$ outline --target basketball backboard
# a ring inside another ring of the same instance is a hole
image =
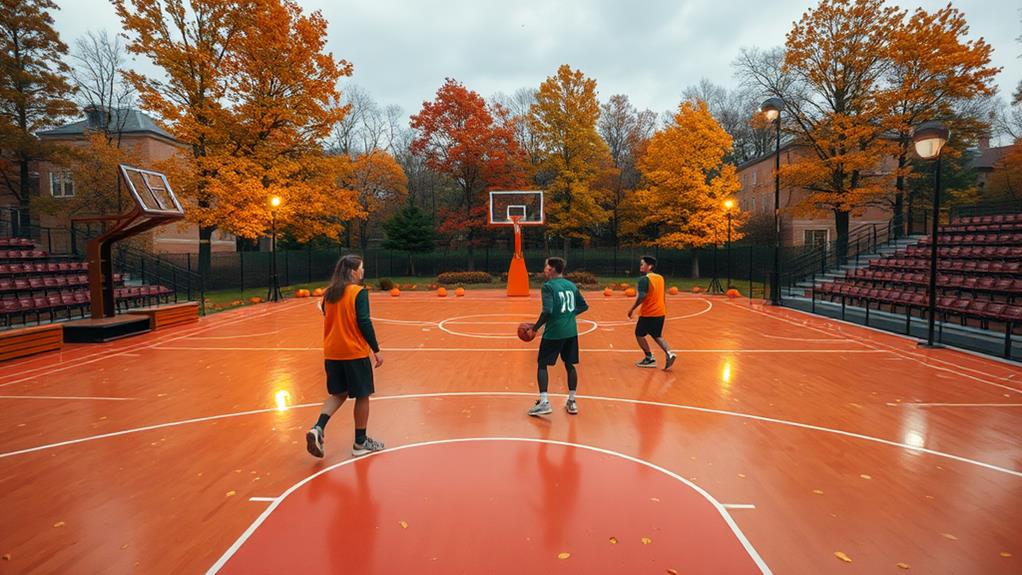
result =
[[[131,195],[137,203],[143,214],[153,216],[182,215],[183,210],[174,193],[165,175],[161,173],[125,165],[119,165],[121,175]]]
[[[519,226],[542,225],[545,221],[543,206],[543,191],[491,191],[489,195],[489,207],[488,224],[510,226],[514,225],[516,218]]]

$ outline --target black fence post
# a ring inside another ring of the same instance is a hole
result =
[[[245,291],[244,272],[244,255],[245,251],[243,250],[238,252],[239,256],[239,270],[240,286],[240,290],[242,293]]]
[[[284,253],[284,262],[285,274],[284,273],[285,284],[283,285],[287,286],[291,285],[289,274],[289,256],[290,250],[286,250],[282,253]]]
[[[311,284],[312,280],[312,246],[310,242],[307,251],[307,283]]]

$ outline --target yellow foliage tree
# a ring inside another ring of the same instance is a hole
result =
[[[375,221],[381,221],[402,204],[407,196],[408,179],[403,169],[393,156],[381,150],[374,150],[356,157],[352,162],[350,169],[342,180],[342,186],[353,192],[361,213],[358,224],[358,237],[363,253],[368,247],[369,218],[373,217]]]
[[[647,185],[635,194],[640,210],[638,214],[640,225],[656,227],[655,238],[644,241],[646,245],[676,249],[717,244],[726,237],[727,217],[725,202],[739,190],[740,186],[734,165],[724,163],[724,158],[731,149],[732,139],[711,115],[705,102],[686,101],[680,105],[672,124],[654,134],[638,164]],[[735,206],[732,210],[732,241],[742,238],[740,227],[748,217]]]
[[[588,239],[592,228],[608,221],[611,213],[605,206],[609,200],[608,177],[615,170],[607,145],[598,133],[596,125],[600,114],[600,108],[596,92],[596,81],[567,65],[562,65],[555,76],[548,77],[541,85],[536,95],[536,102],[530,109],[529,125],[541,149],[540,180],[547,182],[544,202],[548,231],[564,238],[566,251],[571,238]]]

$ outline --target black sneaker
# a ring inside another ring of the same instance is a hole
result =
[[[565,409],[567,413],[573,415],[577,415],[578,413],[576,402],[574,399],[568,399],[565,405]]]
[[[645,357],[644,359],[634,364],[638,367],[645,368],[656,368],[656,361],[654,357]]]
[[[324,458],[323,439],[323,431],[319,426],[314,426],[306,434],[308,452],[315,457],[320,458]]]
[[[677,355],[669,351],[665,364],[664,371],[670,370],[676,359]]]

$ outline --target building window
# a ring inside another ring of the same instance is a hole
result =
[[[757,203],[756,199],[754,196],[751,201],[751,212],[755,212],[756,211]]]
[[[74,182],[70,171],[50,172],[50,181],[51,193],[53,197],[74,197]]]
[[[829,230],[825,229],[818,229],[814,230],[804,230],[804,244],[811,247],[816,246],[825,246],[828,240],[829,234]]]
[[[757,171],[753,170],[751,174],[752,185],[756,185],[757,183]]]

